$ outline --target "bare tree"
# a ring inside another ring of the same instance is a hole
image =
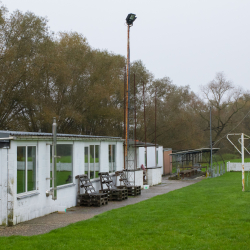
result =
[[[208,111],[208,107],[212,107],[212,129],[215,134],[214,140],[216,140],[231,129],[233,125],[237,123],[240,112],[246,105],[249,101],[248,94],[241,89],[234,86],[230,80],[227,80],[223,72],[218,72],[214,79],[206,85],[201,87],[205,102],[205,104],[200,106],[200,110],[199,111],[202,118],[207,122],[207,126],[206,130],[209,130],[210,123]]]

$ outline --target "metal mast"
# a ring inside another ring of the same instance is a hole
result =
[[[129,13],[126,19],[127,27],[127,74],[126,95],[126,99],[125,126],[125,130],[126,128],[125,135],[125,168],[127,171],[127,178],[131,183],[132,179],[135,186],[135,180],[136,158],[136,147],[134,151],[130,150],[129,151],[130,145],[129,140],[134,140],[134,148],[136,145],[135,139],[136,129],[136,114],[130,113],[132,109],[130,105],[130,28],[133,24],[136,18],[135,14]],[[135,108],[136,98],[134,95],[134,112],[136,112]],[[130,127],[133,127],[132,133],[130,136]],[[134,89],[135,87],[135,76],[134,78]]]
[[[213,176],[213,167],[212,152],[212,145],[213,147],[212,142],[212,125],[211,110],[211,105],[210,108],[210,145],[211,149],[210,154],[210,174],[212,178]]]
[[[157,117],[156,113],[157,109],[156,106],[157,98],[156,100],[157,95],[156,97],[157,91],[157,86],[155,89],[155,167],[157,167],[157,153],[156,138],[156,117]]]

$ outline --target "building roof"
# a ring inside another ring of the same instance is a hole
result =
[[[211,148],[199,148],[201,149],[197,149],[183,150],[179,151],[169,154],[172,155],[178,155],[191,154],[202,153],[206,153],[211,152]],[[220,148],[212,148],[213,153],[216,153],[219,149]]]
[[[10,131],[0,130],[0,140],[17,139],[52,139],[52,133],[32,132],[14,131]],[[65,134],[64,134],[58,133],[57,136],[58,139],[77,140],[87,139],[92,140],[124,140],[120,137],[101,136],[87,135]]]

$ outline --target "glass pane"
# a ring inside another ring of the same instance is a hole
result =
[[[100,170],[99,155],[99,145],[95,145],[95,178],[98,178],[99,177],[98,174]]]
[[[112,145],[109,145],[109,172],[112,172]]]
[[[111,146],[112,145],[109,145],[109,162],[112,162],[112,156],[111,149],[112,151]]]
[[[52,147],[50,144],[50,178],[52,178]],[[52,180],[50,180],[50,187],[52,187]]]
[[[116,151],[115,153],[116,149],[115,145],[112,145],[112,156],[113,168],[113,172],[117,171],[116,170],[116,159],[115,161]]]
[[[157,152],[157,166],[158,164],[158,150]]]
[[[29,146],[28,148],[28,152],[27,169],[27,177],[28,181],[27,190],[28,191],[36,190],[36,147],[34,146]]]
[[[88,174],[89,169],[88,171],[89,164],[87,163],[89,163],[88,152],[88,147],[85,147],[84,149],[85,163],[85,174],[89,175]]]
[[[57,156],[59,156],[57,159],[57,186],[66,184],[74,182],[73,181],[72,175],[73,169],[73,145],[62,144],[58,144],[57,147]]]
[[[25,190],[26,176],[25,172],[26,162],[26,147],[17,147],[17,193],[21,193],[27,191]]]
[[[133,15],[130,15],[130,19],[129,17],[130,20],[134,20],[135,15],[131,14]]]
[[[94,177],[94,160],[95,156],[94,151],[94,145],[90,145],[90,179],[93,179]]]

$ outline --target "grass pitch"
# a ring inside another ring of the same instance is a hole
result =
[[[66,227],[54,230],[49,233],[42,235],[27,237],[19,236],[1,237],[0,240],[1,249],[186,249],[250,249],[250,192],[241,192],[241,173],[231,172],[220,177],[204,180],[196,184],[158,196],[142,202],[106,212],[91,219],[73,224]]]

